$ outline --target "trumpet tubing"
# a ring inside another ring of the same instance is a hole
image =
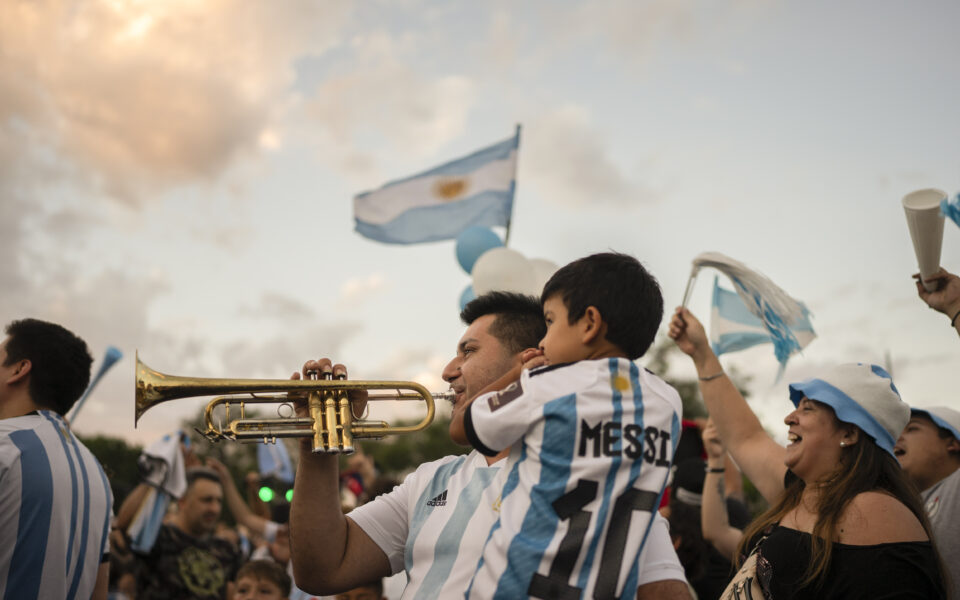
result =
[[[390,435],[400,435],[423,431],[432,421],[435,414],[435,399],[452,400],[452,392],[433,394],[416,382],[329,379],[287,380],[255,379],[195,378],[169,375],[150,369],[136,356],[135,426],[144,412],[160,403],[182,398],[202,396],[218,396],[208,402],[204,412],[205,429],[199,432],[212,441],[227,440],[242,442],[275,442],[277,438],[312,438],[313,452],[338,453],[353,453],[355,439],[378,439]],[[368,401],[396,401],[419,400],[426,404],[426,413],[419,423],[408,426],[393,426],[383,421],[354,420],[348,393],[361,390],[394,390],[389,394],[370,395]],[[305,399],[308,417],[246,418],[245,404],[286,404]],[[223,404],[225,425],[214,425],[214,408]],[[239,418],[230,420],[230,404],[239,404]]]

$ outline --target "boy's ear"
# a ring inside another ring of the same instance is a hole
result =
[[[29,359],[20,359],[17,363],[12,373],[8,378],[6,382],[7,384],[11,384],[19,382],[25,379],[31,371],[32,363]]]
[[[605,323],[598,309],[594,306],[588,306],[583,316],[580,320],[582,335],[582,342],[587,345],[598,340],[603,333]]]

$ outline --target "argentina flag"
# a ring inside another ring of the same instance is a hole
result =
[[[258,468],[262,478],[274,477],[286,483],[292,484],[294,480],[294,473],[288,451],[285,445],[281,442],[271,444],[261,443],[257,445],[257,452]]]
[[[778,361],[784,365],[791,354],[805,348],[816,336],[810,320],[810,314],[805,305],[799,303],[804,316],[788,327],[793,339],[778,343],[762,320],[751,312],[737,293],[721,288],[715,277],[714,284],[710,329],[711,345],[716,355],[742,350],[763,343],[773,343]]]
[[[456,160],[415,175],[388,183],[379,189],[359,194],[354,199],[354,212],[357,232],[364,236],[384,243],[407,244],[454,239],[466,228],[472,226],[509,226],[515,188],[516,167],[520,130],[518,126],[515,136]]]

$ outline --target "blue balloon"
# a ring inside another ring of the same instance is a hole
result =
[[[481,255],[493,248],[503,246],[502,240],[492,229],[485,227],[473,226],[466,229],[456,238],[456,254],[459,264],[467,274],[471,274],[474,264]]]
[[[465,308],[466,304],[476,298],[476,295],[472,286],[468,284],[461,294],[459,302],[461,312]]]

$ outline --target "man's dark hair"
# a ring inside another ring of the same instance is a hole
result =
[[[215,482],[222,487],[222,482],[217,472],[205,467],[192,467],[187,469],[185,474],[187,485],[187,489],[190,489],[197,480],[203,479]]]
[[[496,316],[488,331],[510,352],[516,354],[528,348],[537,348],[546,331],[541,304],[535,297],[517,293],[496,291],[487,293],[469,302],[459,316],[466,325],[472,324],[476,319],[491,314]]]
[[[92,358],[83,340],[60,325],[35,319],[28,318],[11,322],[4,328],[7,335],[5,367],[21,360],[29,360],[31,364],[29,386],[29,393],[33,403],[64,416],[84,391],[89,383]]]
[[[558,294],[567,309],[570,325],[583,317],[588,306],[594,306],[607,324],[607,340],[616,345],[632,360],[642,357],[652,343],[663,317],[663,300],[658,282],[634,257],[613,252],[596,254],[572,262],[559,269],[545,284],[541,297],[541,303]]]

